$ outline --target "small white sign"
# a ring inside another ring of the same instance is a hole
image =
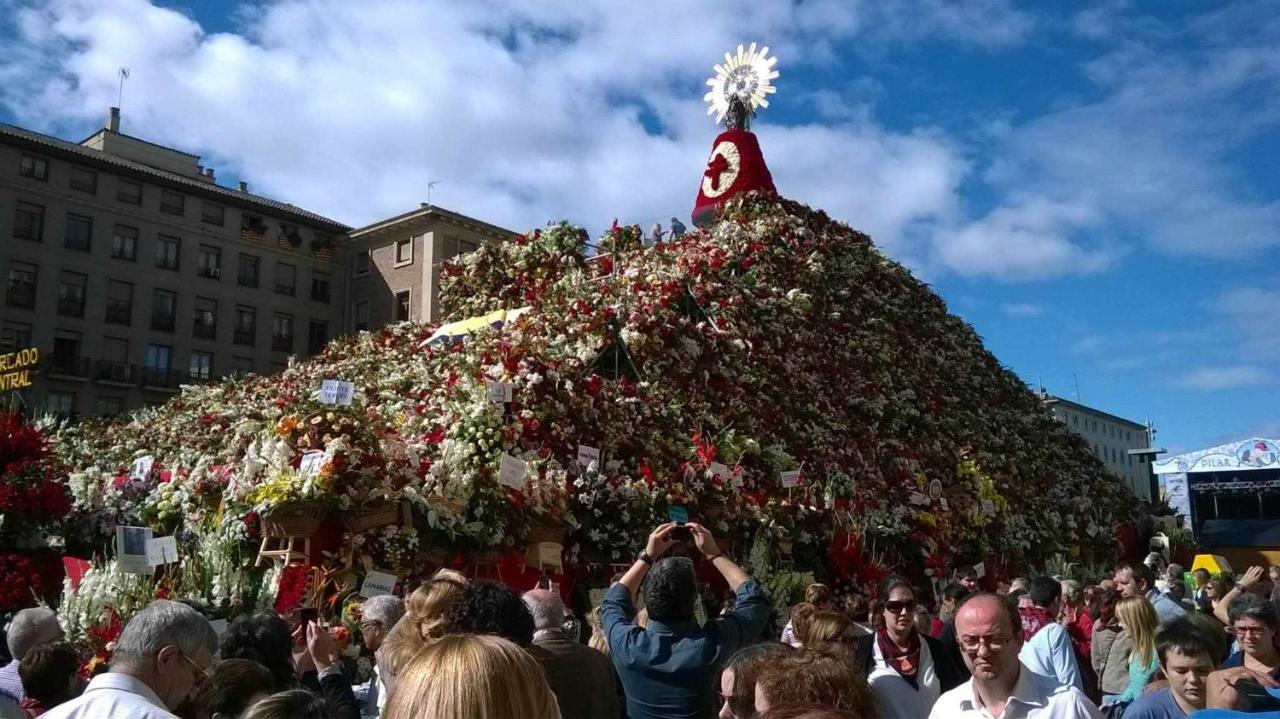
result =
[[[148,539],[146,550],[148,561],[152,566],[162,566],[179,561],[176,537],[172,536],[165,537],[154,538]]]
[[[946,498],[940,498],[939,501],[940,505],[943,510],[949,510],[948,502]]]
[[[521,490],[525,490],[527,467],[527,463],[504,452],[501,459],[499,480],[502,485]]]
[[[225,634],[228,628],[228,620],[224,619],[216,619],[209,622],[216,635],[220,638]]]
[[[589,467],[594,462],[599,469],[600,455],[600,449],[595,447],[584,445],[578,445],[577,450],[577,463],[584,468]]]
[[[727,465],[717,462],[713,462],[709,465],[709,469],[713,477],[719,478],[723,481],[729,479],[731,475],[731,470]]]
[[[916,491],[909,494],[909,502],[916,505],[924,506],[929,504],[929,498],[923,493]]]
[[[800,475],[800,470],[791,470],[793,471],[781,472],[780,475],[780,483],[783,488],[795,488],[798,484],[798,479]]]
[[[131,480],[145,481],[149,478],[154,464],[154,458],[151,454],[134,459],[131,475]]]
[[[985,563],[979,563],[973,566],[977,578],[981,578],[985,576]]]
[[[395,586],[398,580],[398,576],[393,574],[370,570],[366,575],[364,582],[361,588],[360,594],[367,598],[383,595],[393,595]]]
[[[155,566],[149,561],[148,550],[154,531],[148,527],[116,526],[116,558],[119,568],[124,572],[144,574],[152,574]]]
[[[549,542],[542,542],[537,544],[537,550],[538,564],[544,566],[553,566],[558,567],[562,565],[562,556],[563,546],[557,543]]]
[[[981,508],[983,513],[989,516],[993,516],[996,512],[996,508],[993,500],[987,499],[983,499],[981,502]]]
[[[299,474],[304,477],[315,477],[321,472],[326,462],[325,457],[325,452],[318,450],[312,450],[307,452],[302,456],[299,468]]]
[[[321,403],[328,404],[334,404],[342,406],[351,406],[354,393],[354,384],[347,381],[326,379],[322,383],[318,398]]]
[[[943,489],[942,482],[938,479],[934,479],[929,483],[928,492],[929,497],[935,500],[942,498]]]

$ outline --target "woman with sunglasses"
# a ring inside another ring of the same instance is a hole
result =
[[[868,682],[877,698],[884,719],[912,719],[927,716],[941,693],[959,685],[961,678],[938,640],[917,630],[915,624],[916,595],[912,586],[903,576],[891,575],[881,582],[877,598],[881,604],[883,625],[873,635],[859,638],[856,655],[867,675]]]

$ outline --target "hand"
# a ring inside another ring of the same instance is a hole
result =
[[[1245,573],[1238,583],[1243,590],[1247,590],[1263,578],[1264,574],[1264,569],[1259,566],[1251,566]]]
[[[316,667],[317,671],[323,671],[337,663],[339,658],[339,653],[337,645],[326,628],[321,626],[318,622],[309,622],[306,628],[307,644],[308,652]]]
[[[655,562],[676,542],[670,537],[670,533],[678,526],[674,523],[666,523],[656,528],[650,535],[647,542],[645,551]]]
[[[720,550],[711,532],[700,524],[692,523],[686,524],[692,532],[696,547],[701,552],[706,556],[711,557],[721,554]]]

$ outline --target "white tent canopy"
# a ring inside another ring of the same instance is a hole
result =
[[[1253,438],[1183,454],[1153,462],[1153,469],[1156,474],[1161,475],[1214,472],[1229,472],[1274,469],[1280,469],[1280,439]]]

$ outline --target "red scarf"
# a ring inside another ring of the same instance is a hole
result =
[[[1035,606],[1020,609],[1019,612],[1021,616],[1024,635],[1024,642],[1029,640],[1039,631],[1055,621],[1046,608]]]
[[[876,631],[876,640],[881,653],[887,665],[895,671],[914,688],[918,689],[917,676],[920,664],[920,636],[913,628],[908,635],[908,645],[907,649],[902,649],[890,638],[885,630]]]

